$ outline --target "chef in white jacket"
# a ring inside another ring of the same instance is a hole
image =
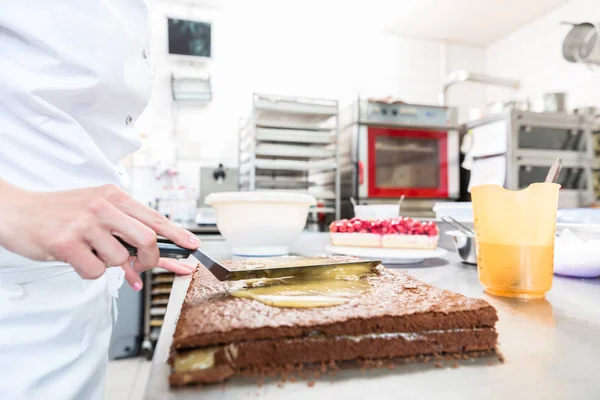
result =
[[[0,399],[102,399],[108,347],[112,326],[112,299],[121,274],[135,290],[143,288],[139,273],[159,265],[178,273],[190,273],[189,268],[172,260],[159,260],[155,234],[165,235],[183,247],[195,248],[200,244],[195,236],[175,226],[152,210],[134,201],[120,189],[121,173],[117,163],[140,146],[140,140],[132,128],[148,99],[151,79],[147,47],[146,7],[143,0],[22,0],[16,1],[0,0]],[[112,235],[117,235],[139,248],[138,258],[132,259]]]

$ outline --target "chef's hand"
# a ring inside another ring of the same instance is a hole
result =
[[[138,291],[143,285],[138,273],[159,266],[176,273],[190,273],[194,268],[173,260],[159,259],[156,234],[164,236],[183,248],[196,249],[200,243],[196,236],[188,231],[178,227],[156,211],[137,202],[123,191],[112,185],[59,192],[33,192],[20,189],[0,179],[0,245],[11,251],[31,259],[42,261],[61,261],[72,265],[79,275],[86,279],[95,279],[103,275],[107,266],[124,266],[127,282]],[[128,252],[112,235],[118,236],[138,249],[138,256],[131,260]]]

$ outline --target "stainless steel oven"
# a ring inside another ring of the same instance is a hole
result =
[[[360,99],[342,113],[341,123],[345,123],[340,133],[340,149],[342,169],[342,197],[348,199],[351,195],[361,204],[395,202],[402,195],[406,196],[405,213],[417,216],[425,216],[431,213],[431,206],[436,199],[456,199],[459,194],[459,169],[458,132],[448,109],[444,107],[416,105],[399,102],[379,101]],[[351,216],[351,210],[346,209],[345,216]]]
[[[489,183],[499,184],[511,190],[524,189],[532,183],[543,181],[548,170],[558,156],[562,159],[563,167],[557,181],[561,186],[559,198],[559,207],[587,207],[595,201],[594,190],[594,146],[592,132],[595,127],[595,120],[586,115],[571,114],[564,112],[548,112],[540,113],[519,110],[512,107],[507,107],[500,112],[468,123],[463,128],[471,138],[472,145],[468,153],[473,159],[469,175],[470,185]],[[492,166],[497,170],[492,174],[485,175],[484,171]]]

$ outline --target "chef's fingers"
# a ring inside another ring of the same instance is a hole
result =
[[[182,262],[179,262],[173,259],[164,258],[160,258],[157,267],[165,269],[176,274],[185,275],[189,274],[195,270],[195,267]],[[135,260],[132,266],[135,273],[140,273],[149,270]]]
[[[100,277],[105,273],[106,267],[103,261],[96,256],[88,245],[82,242],[75,242],[60,249],[56,255],[54,255],[55,258],[71,265],[80,276],[85,279],[96,279]]]
[[[113,204],[128,215],[139,221],[150,228],[159,235],[169,239],[179,246],[190,249],[195,249],[199,247],[200,241],[194,234],[173,224],[170,220],[155,210],[143,205],[132,198],[129,197]]]
[[[143,287],[143,283],[141,278],[138,273],[134,271],[133,265],[135,261],[135,257],[131,257],[128,261],[121,266],[125,273],[125,279],[132,288],[136,291],[140,291]]]
[[[88,195],[95,197],[97,196],[107,201],[129,216],[139,221],[151,229],[156,233],[169,239],[178,245],[185,248],[194,249],[198,248],[200,244],[199,239],[192,233],[182,228],[178,227],[158,212],[138,202],[122,190],[113,185],[107,185],[89,189]],[[79,196],[79,194],[71,194],[74,196]],[[147,267],[149,265],[143,264]]]
[[[124,212],[134,218],[140,221],[158,234],[172,241],[179,246],[190,249],[195,249],[199,247],[200,241],[194,234],[173,224],[170,220],[156,211],[148,207],[142,205],[136,202],[132,199],[131,201],[122,203],[119,208]]]
[[[130,256],[129,253],[117,239],[101,226],[96,225],[87,229],[84,234],[84,238],[100,259],[108,266],[119,266],[129,261]]]
[[[191,273],[195,270],[195,266],[191,265],[171,259],[165,258],[160,258],[158,266],[167,270],[174,273],[181,275],[186,275]]]
[[[159,254],[156,233],[150,228],[134,218],[129,216],[108,201],[103,199],[96,199],[90,206],[91,211],[101,224],[111,235],[115,235],[121,237],[124,241],[137,248],[137,260],[146,270],[154,267],[158,264]]]

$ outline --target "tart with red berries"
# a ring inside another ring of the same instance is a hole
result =
[[[364,220],[356,218],[331,222],[330,233],[332,245],[337,246],[372,247],[411,249],[436,249],[439,238],[439,230],[435,222],[424,222],[405,217],[377,220]]]

